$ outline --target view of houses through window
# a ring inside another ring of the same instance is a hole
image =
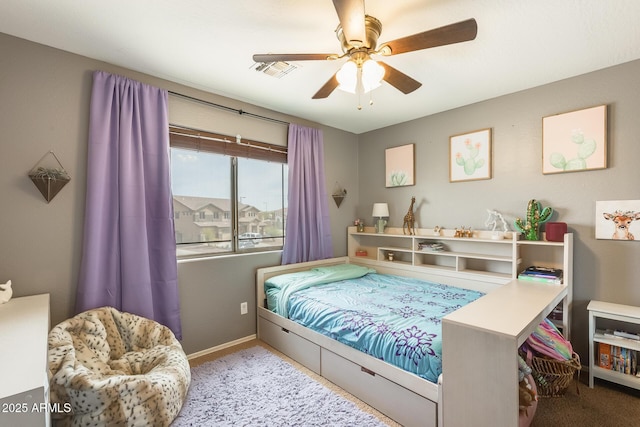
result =
[[[200,255],[280,249],[283,245],[286,216],[287,187],[287,166],[283,163],[232,156],[204,151],[171,147],[171,169],[175,232],[178,256],[202,256]]]

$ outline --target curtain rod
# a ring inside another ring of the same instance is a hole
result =
[[[196,102],[202,103],[212,107],[239,114],[240,115],[245,115],[251,117],[273,122],[285,125],[291,124],[288,122],[263,116],[257,114],[244,111],[241,109],[237,109],[203,100],[193,97],[175,92],[171,91],[168,91],[169,94],[187,99]]]

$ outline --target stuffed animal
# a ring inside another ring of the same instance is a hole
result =
[[[532,371],[530,367],[520,355],[518,355],[518,365],[519,387],[519,407],[520,411],[527,412],[527,408],[533,405],[538,399],[534,381],[531,375]]]
[[[0,284],[0,304],[6,303],[7,302],[11,299],[12,295],[11,280],[10,280],[5,284]]]
[[[528,407],[532,406],[533,402],[538,401],[537,395],[532,388],[528,377],[525,377],[519,384],[519,410],[525,410],[525,412]]]

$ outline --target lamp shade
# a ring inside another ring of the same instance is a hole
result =
[[[350,60],[346,62],[336,74],[336,78],[339,83],[338,89],[354,94],[356,93],[356,91],[358,80],[358,75],[359,71],[357,66],[355,62]]]
[[[388,204],[386,203],[374,203],[373,208],[372,216],[375,217],[388,217],[389,215]]]
[[[367,93],[380,86],[385,74],[385,69],[377,62],[368,58],[363,62],[356,63],[352,58],[344,64],[336,74],[336,78],[339,84],[337,88],[341,90],[354,94],[358,92]]]
[[[362,73],[361,75],[363,87],[363,92],[366,93],[380,86],[385,73],[385,69],[380,65],[376,61],[369,59],[362,64]]]

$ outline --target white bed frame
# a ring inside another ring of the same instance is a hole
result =
[[[381,263],[373,260],[344,257],[318,261],[257,269],[257,300],[258,338],[344,389],[404,426],[456,427],[477,426],[518,426],[518,409],[517,349],[538,324],[566,296],[566,286],[504,280],[498,284],[494,278],[451,272],[437,274],[418,267],[399,264]],[[264,281],[276,275],[306,270],[316,266],[351,263],[373,267],[380,273],[402,275],[481,291],[487,294],[476,301],[443,318],[443,373],[435,384],[316,332],[308,329],[265,308]]]

